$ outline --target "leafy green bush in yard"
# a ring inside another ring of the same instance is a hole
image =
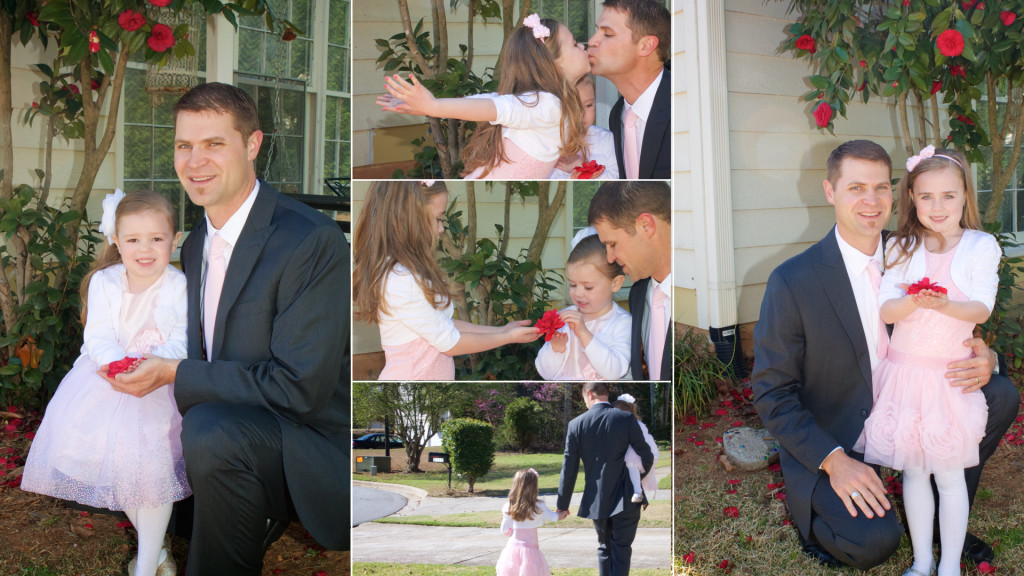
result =
[[[730,382],[734,380],[732,369],[718,359],[711,349],[710,342],[700,333],[691,329],[675,341],[675,372],[677,376],[675,391],[675,407],[677,418],[702,415],[718,395],[718,382]]]
[[[533,399],[520,397],[512,401],[506,408],[504,423],[508,428],[521,452],[525,452],[532,444],[541,426],[543,412],[539,403]]]
[[[495,453],[493,441],[493,427],[485,422],[478,420],[466,418],[456,418],[445,422],[441,427],[441,431],[444,449],[449,453],[452,466],[454,472],[461,475],[468,482],[468,492],[473,494],[475,481],[489,472],[494,463]]]
[[[999,281],[994,309],[988,320],[978,328],[987,345],[1007,359],[1013,369],[1019,370],[1024,360],[1024,331],[1021,326],[1021,311],[1011,309],[1015,291],[1020,289],[1016,284],[1018,277],[1024,276],[1021,268],[1024,258],[1005,256],[1007,249],[1019,247],[1013,234],[1000,232],[1000,224],[985,224],[986,231],[994,234],[999,242],[1004,254],[998,269]]]

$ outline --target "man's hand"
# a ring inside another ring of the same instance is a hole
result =
[[[108,365],[101,366],[97,374],[105,380],[117,391],[138,397],[142,397],[155,390],[174,381],[179,359],[167,359],[153,356],[147,358],[137,366],[133,372],[117,374],[114,378],[108,376]]]
[[[836,450],[825,459],[821,467],[829,475],[832,488],[843,502],[852,517],[856,517],[858,507],[868,519],[877,515],[882,518],[891,507],[886,495],[885,487],[873,468],[848,456],[841,450]]]
[[[560,521],[564,519],[570,515],[568,514],[570,514],[568,510],[557,510],[558,514],[558,520]]]
[[[988,348],[981,338],[971,338],[963,342],[964,346],[971,347],[974,357],[949,363],[946,367],[950,370],[944,374],[951,386],[964,388],[962,393],[966,394],[980,389],[988,383],[997,363],[995,352]]]

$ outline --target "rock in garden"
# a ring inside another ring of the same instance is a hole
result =
[[[723,435],[723,441],[725,456],[733,467],[742,471],[752,471],[767,467],[770,463],[777,462],[779,458],[778,449],[778,444],[767,429],[755,429],[748,427],[738,427],[727,430]]]

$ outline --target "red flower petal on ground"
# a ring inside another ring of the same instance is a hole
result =
[[[90,31],[88,38],[88,48],[91,53],[95,53],[99,52],[100,48],[100,41],[98,35],[96,31]]]
[[[924,277],[923,279],[909,286],[906,291],[908,295],[913,295],[925,290],[930,290],[941,293],[946,294],[948,290],[936,283],[931,283],[928,277]]]
[[[726,569],[729,565],[729,561],[727,560],[728,559],[724,560],[720,563],[717,566],[722,569]]]
[[[780,471],[781,467],[779,463],[773,463],[768,466],[768,470],[773,471]]]
[[[786,494],[782,492],[776,492],[774,496],[777,500],[781,500],[782,501],[786,500]]]
[[[690,552],[682,556],[685,563],[691,564],[694,563],[695,559],[695,554],[692,550]]]
[[[806,50],[812,54],[816,52],[816,43],[814,38],[809,35],[805,34],[797,38],[795,42],[795,48],[802,50]]]
[[[39,23],[38,19],[39,13],[35,11],[25,12],[25,18],[34,26],[38,27]]]
[[[729,413],[727,409],[721,408],[716,410],[716,415],[721,416],[728,416]]]
[[[737,507],[733,506],[730,506],[723,509],[723,514],[728,517],[735,518],[739,518],[739,512]]]
[[[88,529],[93,529],[94,527],[91,523],[87,523],[83,526]]]
[[[731,426],[736,427],[742,426],[745,423],[741,421],[736,421],[731,423]]]
[[[738,490],[734,489],[730,489],[725,491],[726,494],[736,494]]]
[[[983,561],[977,565],[978,571],[981,574],[992,574],[996,572],[996,567],[990,565],[987,561]]]
[[[752,388],[746,387],[745,387],[742,392],[744,397],[748,399],[752,399],[753,393]]]
[[[710,422],[705,422],[707,423],[702,424],[701,428],[704,429],[710,428],[714,428],[715,424]]]
[[[315,573],[314,576],[327,576],[327,575],[326,571],[322,571],[322,570]]]
[[[960,32],[954,29],[949,29],[938,35],[937,44],[941,54],[948,57],[952,57],[960,55],[963,51],[965,43],[963,36]]]
[[[543,314],[542,318],[535,323],[535,328],[542,332],[545,336],[544,338],[546,342],[551,340],[559,329],[565,326],[565,322],[561,318],[556,310],[549,310]]]
[[[705,442],[703,441],[695,441],[694,444],[695,446],[700,447],[705,445]]]
[[[814,108],[814,121],[819,127],[823,128],[828,125],[828,123],[833,115],[833,111],[829,105],[828,107],[828,102],[821,102],[815,110]]]
[[[1000,15],[1000,19],[1005,26],[1010,26],[1016,19],[1016,13],[1008,11],[1003,11]]]
[[[792,525],[792,521],[788,518],[787,518],[783,520],[782,525],[785,526],[790,526]]]
[[[132,527],[132,525],[130,521],[124,520],[126,521],[121,521],[116,524],[116,527],[119,528],[123,529]]]
[[[686,416],[684,419],[684,425],[696,425],[697,423],[695,416]]]
[[[931,89],[931,94],[935,94],[939,91],[940,91],[942,87],[942,83],[940,81],[934,80]]]
[[[89,515],[89,513],[85,511],[81,511],[83,512],[80,512],[80,516],[83,517],[88,517]]]
[[[737,485],[742,483],[742,480],[738,479],[732,479],[728,480],[728,482],[729,485]]]
[[[158,23],[153,25],[152,31],[147,43],[152,50],[156,52],[164,52],[174,46],[175,41],[172,29],[166,25]]]
[[[138,30],[144,26],[146,22],[145,14],[129,9],[127,9],[118,16],[118,23],[121,28],[129,32]]]

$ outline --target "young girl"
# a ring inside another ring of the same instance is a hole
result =
[[[933,475],[940,494],[939,511],[942,557],[938,565],[939,576],[957,575],[970,511],[963,469],[979,463],[979,444],[985,432],[988,408],[980,390],[964,394],[961,388],[951,387],[944,376],[948,362],[964,358],[963,341],[972,337],[974,326],[987,320],[994,304],[998,281],[997,270],[1002,251],[994,237],[982,231],[969,166],[961,153],[929,146],[907,161],[908,173],[900,184],[899,199],[901,210],[898,229],[887,241],[885,273],[879,295],[881,320],[896,324],[886,357],[873,374],[876,401],[864,429],[865,461],[904,471],[904,499],[915,561],[905,575],[927,576],[935,569],[932,549],[934,505],[930,479]],[[918,289],[929,280],[932,288]]]
[[[52,397],[27,459],[21,488],[99,508],[124,511],[138,532],[138,553],[135,576],[173,575],[176,571],[172,558],[162,546],[173,503],[190,495],[180,441],[181,420],[170,384],[140,398],[115,391],[98,373],[107,373],[108,366],[125,358],[141,358],[148,353],[170,358],[186,357],[186,282],[183,274],[168,263],[181,235],[175,230],[176,213],[166,197],[145,190],[126,195],[118,191],[104,199],[101,229],[110,242],[82,283],[84,336],[83,351]]]
[[[618,263],[608,263],[604,246],[591,227],[576,235],[566,268],[572,305],[558,313],[566,324],[541,349],[535,362],[539,374],[546,380],[628,380],[632,323],[630,314],[613,301],[614,293],[621,287],[625,277]]]
[[[560,156],[571,157],[584,151],[586,130],[583,124],[582,104],[574,85],[590,68],[587,52],[566,27],[555,20],[541,19],[535,14],[524,19],[524,24],[513,32],[502,51],[498,93],[464,98],[436,98],[411,74],[407,83],[398,76],[387,77],[385,87],[390,95],[378,97],[377,102],[385,111],[479,122],[463,153],[464,177],[474,179],[545,179],[550,175]]]
[[[436,242],[442,233],[448,194],[444,183],[388,181],[372,183],[355,230],[355,264],[353,276],[353,294],[357,310],[355,319],[378,324],[386,363],[379,380],[452,380],[455,374],[453,356],[489,350],[505,344],[531,342],[541,334],[527,320],[515,321],[503,327],[482,326],[461,320],[453,320],[453,307],[445,276],[434,259]]]
[[[608,130],[594,125],[596,117],[596,96],[594,75],[586,74],[577,82],[576,87],[583,105],[586,150],[588,158],[605,168],[596,178],[603,180],[619,180],[618,167],[615,152],[613,134]],[[573,177],[573,168],[578,167],[585,162],[582,154],[568,158],[560,158],[556,167],[549,176],[550,179],[565,179]]]
[[[538,543],[537,528],[550,521],[558,521],[558,513],[549,509],[539,498],[538,474],[533,468],[516,471],[509,495],[509,501],[502,507],[501,533],[511,537],[499,558],[496,566],[497,576],[550,576],[550,569],[543,554],[539,549]]]
[[[630,501],[636,503],[643,502],[643,494],[653,495],[657,489],[657,480],[654,471],[659,455],[657,444],[640,417],[637,413],[636,400],[631,394],[621,394],[613,404],[614,407],[631,413],[637,420],[646,441],[650,447],[654,458],[651,471],[641,480],[641,474],[645,471],[640,457],[631,446],[627,447],[624,459],[634,492]]]

